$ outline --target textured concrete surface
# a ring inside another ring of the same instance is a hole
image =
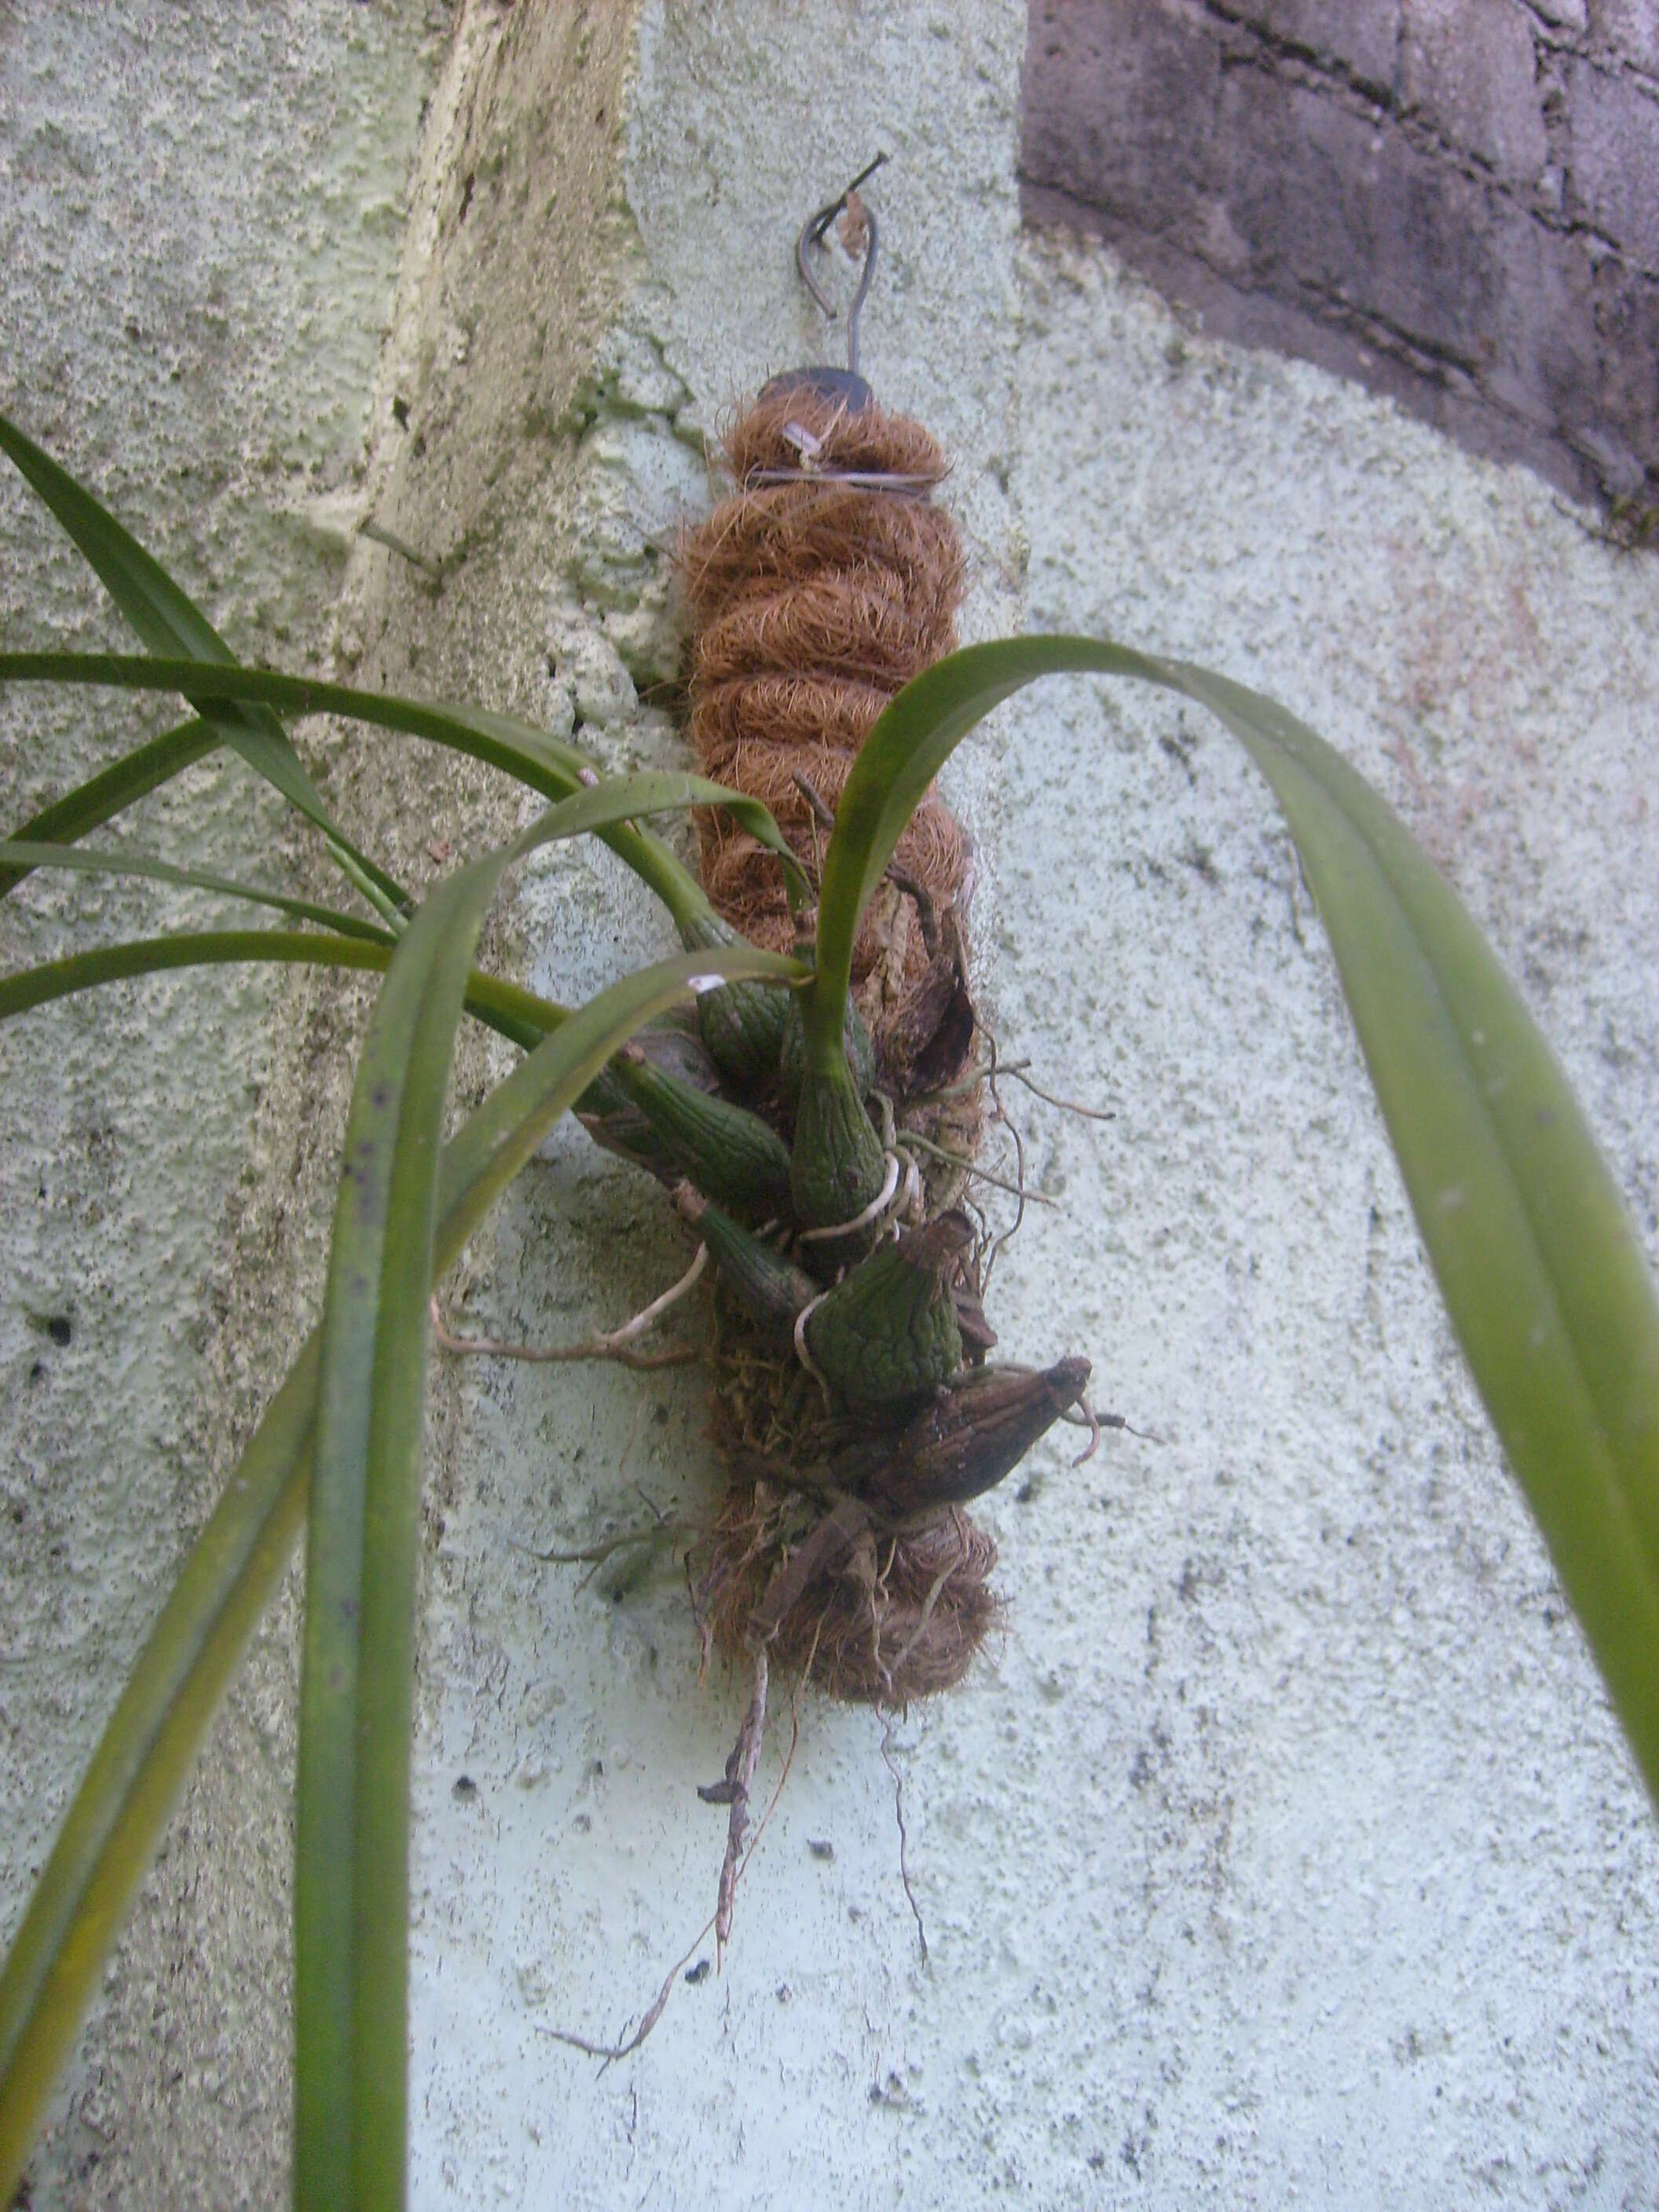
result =
[[[1076,221],[1105,236],[1169,295],[1202,309],[1210,334],[1290,351],[1358,377],[1489,454],[1526,459],[1565,486],[1650,507],[1659,495],[1659,204],[1650,183],[1659,168],[1659,13],[1650,1],[1376,0],[1359,8],[1320,0],[1163,0],[1138,8],[1104,0],[1037,0],[1030,11],[1022,164],[1028,212],[1038,220]]]
[[[1109,1125],[1010,1097],[1052,1209],[1031,1217],[999,1271],[994,1316],[1012,1356],[1080,1349],[1147,1437],[1115,1436],[1090,1467],[1053,1443],[991,1504],[1009,1622],[999,1650],[960,1694],[894,1725],[803,1699],[789,1773],[718,1973],[703,1926],[724,1821],[694,1793],[720,1771],[740,1705],[737,1686],[701,1687],[683,1583],[667,1564],[585,1588],[533,1552],[573,1547],[718,1494],[696,1376],[441,1362],[419,1695],[411,2201],[1093,2206],[1502,2203],[1638,2206],[1659,2190],[1659,1851],[1650,1809],[1442,1322],[1349,1033],[1316,921],[1264,794],[1221,733],[1180,710],[1103,685],[1056,684],[1004,714],[952,772],[979,843],[981,983],[1004,1043],[1049,1087],[1111,1107]],[[463,9],[441,70],[421,59],[418,17],[357,12],[429,95],[379,366],[349,358],[337,379],[367,453],[303,511],[336,547],[335,612],[281,648],[328,650],[362,681],[479,698],[575,728],[606,763],[674,757],[664,555],[708,494],[702,433],[769,372],[830,342],[799,295],[790,261],[799,218],[880,147],[884,270],[864,326],[878,389],[940,428],[959,458],[951,489],[977,570],[969,628],[1103,627],[1273,689],[1340,744],[1400,805],[1452,872],[1557,1039],[1652,1251],[1659,1249],[1659,969],[1646,749],[1656,704],[1651,566],[1620,556],[1532,477],[1477,461],[1351,386],[1200,337],[1109,254],[1059,237],[1021,237],[1018,9],[834,6],[781,13],[763,0],[626,10]],[[29,1679],[50,1707],[51,1759],[9,1720],[8,1755],[33,1820],[7,1883],[40,1846],[146,1609],[139,1571],[105,1565],[102,1485],[130,1468],[159,1577],[314,1292],[356,1000],[246,1007],[227,1051],[270,1022],[269,1094],[191,1188],[222,1257],[204,1352],[154,1323],[171,1367],[136,1333],[29,1448],[82,1504],[77,1582],[44,1543],[24,1575],[101,1624],[84,1685],[52,1639]],[[216,1747],[224,1765],[175,1826],[43,2164],[37,2203],[276,2203],[286,2151],[283,2047],[289,1632],[280,1621]],[[444,1298],[457,1326],[548,1340],[613,1322],[663,1286],[682,1250],[652,1193],[562,1134],[475,1243]],[[494,930],[494,952],[573,997],[665,941],[605,856],[562,852],[526,872]],[[321,744],[342,810],[418,876],[499,832],[519,803],[400,745]],[[178,1203],[179,1155],[143,1131],[149,1091],[116,1095],[130,1226]],[[607,2072],[546,2031],[624,2033],[691,1947],[653,2039]],[[41,1314],[103,1249],[51,1224],[35,1235]],[[9,1204],[33,1189],[29,1126],[8,1133]],[[124,195],[88,185],[82,234],[106,234]],[[366,515],[441,574],[350,537]],[[301,19],[347,96],[328,11]],[[61,1071],[41,1070],[31,1115],[64,1110]],[[376,331],[392,267],[376,264],[365,321]],[[260,220],[291,216],[306,160]],[[496,1062],[470,1044],[464,1099]]]
[[[213,3],[151,10],[27,3],[0,10],[0,404],[101,491],[248,655],[316,660],[339,585],[372,385],[397,271],[418,122],[448,11],[410,0],[370,8],[264,10]],[[230,969],[105,992],[31,1017],[0,1035],[0,1925],[9,1936],[33,1872],[178,1561],[313,1310],[320,1260],[317,1206],[333,1138],[307,1118],[308,1062],[339,1053],[336,1001],[299,981]],[[32,2178],[37,2206],[266,2204],[283,2195],[287,2123],[291,1606],[273,1616],[139,1900]],[[131,645],[88,572],[6,465],[0,473],[0,631],[9,644]],[[301,866],[302,845],[240,765],[218,758],[139,807],[121,827],[134,842],[179,856],[204,847],[227,872],[279,881]],[[0,701],[0,802],[8,826],[173,714],[33,690]],[[228,920],[223,901],[40,876],[0,908],[7,968],[99,937]]]

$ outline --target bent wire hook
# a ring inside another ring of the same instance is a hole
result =
[[[815,279],[808,263],[808,246],[822,246],[830,225],[853,200],[859,189],[889,158],[882,152],[860,172],[836,199],[809,218],[799,234],[796,256],[799,272],[810,295],[830,321],[838,320],[837,313]],[[859,316],[872,280],[878,250],[878,225],[873,213],[860,203],[860,210],[866,228],[867,243],[860,281],[846,317],[848,337],[848,368],[850,375],[858,375],[857,327]]]

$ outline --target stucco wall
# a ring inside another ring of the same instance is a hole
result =
[[[1452,1348],[1370,1101],[1318,927],[1265,793],[1197,715],[1103,685],[1052,685],[1004,714],[952,772],[978,844],[982,992],[1004,1045],[1049,1086],[1115,1109],[1105,1126],[1017,1106],[1049,1209],[1030,1216],[999,1273],[994,1318],[1012,1357],[1079,1349],[1147,1437],[1110,1437],[1088,1468],[1059,1443],[987,1504],[1003,1552],[1007,1632],[962,1692],[894,1723],[925,1965],[901,1881],[892,1779],[871,1716],[802,1703],[785,1788],[719,1973],[678,1987],[637,2058],[607,2073],[542,2032],[623,2030],[704,1923],[724,1820],[695,1797],[720,1771],[741,1693],[699,1688],[683,1585],[672,1569],[584,1591],[527,1551],[583,1541],[646,1510],[701,1514],[717,1495],[696,1379],[443,1364],[434,1392],[417,1796],[413,2201],[801,2204],[1639,2203],[1659,2185],[1652,1813]],[[1097,246],[1020,234],[1017,153],[1024,10],[806,7],[463,9],[459,45],[430,52],[419,10],[295,19],[343,118],[369,57],[384,89],[371,137],[401,204],[402,273],[376,363],[398,241],[329,292],[341,324],[302,379],[286,370],[295,292],[343,227],[298,228],[329,142],[294,144],[298,88],[270,122],[270,177],[194,244],[235,254],[283,394],[339,396],[343,451],[326,514],[343,531],[366,513],[441,567],[441,583],[380,545],[280,571],[309,611],[277,638],[258,628],[237,532],[277,504],[233,471],[218,507],[137,489],[203,453],[232,407],[216,390],[153,441],[133,443],[154,383],[88,386],[106,346],[88,286],[54,319],[68,395],[50,418],[32,403],[43,343],[17,254],[7,255],[9,404],[101,480],[222,611],[234,640],[297,659],[328,651],[362,679],[532,711],[615,761],[673,757],[664,565],[677,519],[708,501],[700,434],[771,369],[820,352],[790,261],[795,224],[879,148],[884,231],[864,362],[882,395],[933,423],[958,456],[951,495],[977,577],[969,627],[1059,623],[1205,659],[1277,692],[1388,791],[1456,880],[1557,1040],[1652,1251],[1659,1248],[1659,902],[1650,869],[1651,568],[1527,475],[1474,460],[1319,371],[1200,338]],[[49,1536],[8,1544],[32,1611],[7,1670],[9,1915],[185,1528],[315,1295],[330,1145],[349,1077],[350,997],[115,1000],[7,1039],[8,1198],[30,1285],[6,1312],[26,1526],[60,1511]],[[42,2156],[36,2202],[273,2203],[283,2164],[291,1623],[279,1620],[175,1828]],[[465,1325],[567,1338],[639,1304],[682,1263],[660,1206],[618,1169],[563,1135],[477,1240],[447,1301]],[[191,160],[164,140],[79,185],[52,135],[72,94],[119,145],[110,116],[147,113],[143,67],[39,66],[92,12],[14,11],[0,49],[17,133],[46,173],[34,236],[78,232],[144,295],[125,211]],[[664,941],[605,858],[568,853],[526,874],[496,932],[497,952],[570,998]],[[482,777],[328,738],[330,793],[412,874],[434,837],[467,850],[514,817]],[[235,112],[236,57],[263,67],[258,33],[198,9],[196,140]],[[33,635],[87,604],[31,551],[5,607]],[[206,1103],[257,1048],[262,1100],[216,1123]],[[176,1302],[146,1297],[156,1223],[177,1224]],[[91,741],[33,702],[57,781]],[[109,1129],[114,1191],[54,1124]],[[97,1070],[112,1039],[161,1038],[112,1088]],[[91,1315],[64,1354],[21,1307]],[[243,826],[205,772],[191,804],[232,836]],[[157,1089],[188,1085],[192,1125],[154,1127]],[[33,1194],[74,1166],[78,1211]],[[179,1037],[216,1041],[214,1066],[184,1059]]]

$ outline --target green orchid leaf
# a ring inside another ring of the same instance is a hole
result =
[[[348,1121],[323,1319],[307,1551],[305,1649],[301,1679],[295,1894],[295,2203],[319,2211],[403,2204],[406,2148],[407,1830],[420,1455],[442,1112],[473,945],[506,861],[495,854],[441,882],[423,902],[390,965],[365,1040]]]
[[[295,717],[326,713],[434,742],[506,771],[544,796],[559,800],[596,783],[595,771],[579,751],[511,717],[448,706],[436,706],[335,684],[231,665],[204,671],[195,664],[155,656],[0,653],[0,682],[65,683],[139,690],[185,690],[195,699],[256,705]],[[705,893],[665,846],[625,824],[607,823],[600,833],[659,896],[681,927],[710,911]],[[679,804],[723,804],[779,861],[793,899],[803,900],[811,894],[792,849],[763,804],[719,786],[703,785],[716,797],[697,796]]]
[[[95,949],[0,977],[0,1021],[83,991],[136,976],[203,965],[279,963],[385,972],[392,951],[392,939],[273,929],[174,933]],[[527,991],[475,969],[469,981],[466,1012],[529,1051],[564,1017],[562,1008]]]
[[[428,895],[392,960],[366,1038],[348,1121],[323,1320],[307,1555],[305,1653],[301,1682],[295,1895],[295,2200],[311,2208],[401,2207],[406,2151],[408,1812],[421,1445],[428,1340],[428,1302],[438,1218],[441,1123],[455,1037],[478,931],[507,866],[542,844],[655,804],[678,803],[700,778],[646,775],[580,792],[503,848],[445,879]]]
[[[312,1466],[320,1335],[313,1334],[226,1485],[134,1669],[64,1821],[0,1975],[0,2203],[11,2201],[56,2077],[100,1977],[103,1961],[256,1621],[283,1578],[307,1504]],[[572,1015],[538,1001],[549,1034],[459,1130],[444,1154],[434,1250],[434,1278],[453,1266],[501,1193],[619,1047],[704,975],[799,981],[805,971],[793,963],[744,947],[678,956],[617,985]],[[382,965],[390,948],[349,945]]]
[[[200,965],[277,963],[301,963],[383,971],[389,963],[392,945],[364,938],[308,932],[252,929],[236,931],[183,932],[92,949],[0,977],[0,1022],[80,992],[139,975]]]
[[[9,420],[0,413],[0,452],[5,452],[103,582],[125,618],[150,653],[176,656],[193,665],[235,664],[228,647],[186,594],[94,496]],[[259,706],[245,706],[216,694],[204,709],[187,685],[174,685],[252,768],[336,844],[394,902],[404,902],[399,885],[367,856],[359,853],[333,822],[276,716]]]
[[[392,933],[325,908],[138,856],[121,855],[126,871],[254,898],[298,915],[331,924],[343,937],[320,939],[277,932],[185,933],[100,948],[0,978],[0,1021],[58,997],[114,981],[174,967],[265,960],[373,968],[386,964],[364,953],[354,957],[342,945],[344,934],[384,948]],[[672,772],[649,772],[583,787],[554,811],[561,826],[551,836],[602,834],[637,817],[702,805],[726,806],[747,826],[771,818],[763,807],[701,777]],[[545,1024],[530,1027],[506,1005],[507,988],[475,972],[466,1007],[528,1048],[545,1032]],[[91,871],[112,862],[63,848],[52,851],[52,864]],[[46,848],[0,843],[0,863],[9,854],[42,866]],[[521,838],[509,852],[532,847]],[[538,1003],[520,994],[524,1006]],[[544,841],[532,831],[531,844]]]
[[[169,781],[218,746],[222,738],[211,725],[194,717],[135,749],[20,826],[15,842],[71,843]],[[0,899],[3,897],[31,872],[27,866],[0,866]]]
[[[1468,1365],[1595,1652],[1650,1791],[1659,1799],[1659,1306],[1643,1255],[1569,1085],[1484,939],[1450,889],[1381,796],[1312,732],[1271,700],[1200,668],[1081,638],[1054,635],[972,647],[937,664],[902,690],[877,722],[846,784],[822,872],[816,978],[806,1012],[810,1031],[838,1037],[857,922],[926,787],[963,736],[996,704],[1038,676],[1071,671],[1133,677],[1170,689],[1208,708],[1238,737],[1279,799],[1323,919],[1364,1055],[1424,1241]]]
[[[253,1628],[287,1569],[304,1510],[310,1462],[318,1346],[313,1336],[269,1408],[183,1566],[162,1613],[137,1661],[57,1836],[0,1973],[0,2203],[11,2204],[54,2084],[97,1985],[109,1950]]]
[[[393,878],[350,846],[331,824],[276,717],[258,703],[242,705],[218,692],[210,715],[139,749],[21,828],[21,836],[64,842],[82,834],[230,736],[252,765],[328,835],[336,857],[385,915],[402,915],[410,903]],[[155,656],[188,659],[198,680],[202,665],[235,666],[234,657],[189,599],[95,498],[1,414],[0,450],[8,453],[108,587],[118,607]],[[466,708],[433,710],[332,686],[324,711],[346,713],[451,746],[500,767],[550,799],[562,799],[592,780],[592,771],[580,751],[512,717]],[[647,833],[620,825],[601,834],[660,897],[683,931],[710,911],[701,887],[665,845]],[[781,842],[772,847],[793,870],[793,856]],[[0,873],[0,897],[15,881]],[[365,715],[366,704],[393,710]]]
[[[392,931],[339,910],[200,870],[166,862],[157,857],[120,848],[88,849],[19,839],[0,842],[0,868],[15,866],[19,878],[39,868],[147,878],[176,886],[204,890],[266,907],[335,930],[341,933],[387,945],[395,941]]]

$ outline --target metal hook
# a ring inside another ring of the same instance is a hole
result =
[[[797,238],[797,264],[803,283],[828,320],[837,320],[836,310],[817,284],[807,263],[808,245],[821,246],[830,225],[846,207],[860,188],[889,158],[879,152],[836,200],[809,218]],[[868,240],[859,283],[847,315],[848,374],[856,375],[858,371],[857,334],[858,319],[872,280],[878,250],[878,225],[872,211],[862,208]]]

